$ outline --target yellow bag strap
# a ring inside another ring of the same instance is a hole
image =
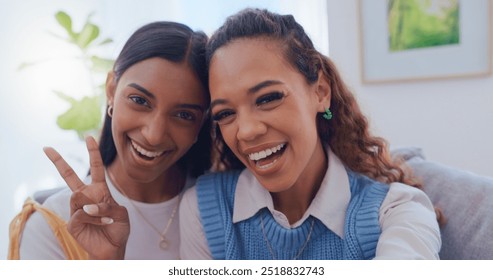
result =
[[[20,260],[20,246],[21,236],[27,221],[32,214],[36,211],[42,214],[51,228],[55,236],[58,240],[68,260],[81,260],[88,259],[88,254],[77,242],[70,234],[67,229],[67,223],[55,213],[47,208],[36,202],[30,198],[27,198],[20,213],[16,215],[10,224],[9,231],[9,235],[10,243],[9,241],[8,259],[13,260]]]

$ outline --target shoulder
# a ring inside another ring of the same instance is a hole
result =
[[[180,204],[180,216],[183,215],[187,215],[190,213],[194,213],[198,212],[197,205],[197,186],[194,186],[189,188],[184,192]]]
[[[396,205],[407,204],[414,204],[419,205],[433,211],[434,207],[428,196],[421,190],[415,187],[410,186],[402,183],[395,182],[390,184],[389,192],[384,202],[389,207],[395,207]]]
[[[371,198],[381,202],[386,196],[389,190],[390,185],[375,180],[366,176],[365,175],[348,170],[348,175],[351,193],[352,201],[356,198],[362,199],[365,198]]]
[[[43,206],[49,209],[58,215],[65,220],[68,220],[70,217],[70,200],[72,193],[72,191],[67,187],[62,190],[54,194],[47,198],[45,202],[44,201]]]
[[[213,172],[205,174],[201,176],[197,179],[196,190],[198,197],[211,196],[221,196],[225,195],[228,196],[234,193],[239,176],[242,170],[229,170],[231,171],[219,172]]]
[[[213,185],[222,184],[220,185],[227,184],[236,183],[237,180],[242,170],[227,170],[229,171],[217,172],[213,172],[207,173],[198,177],[197,181],[197,185],[202,185],[213,184]]]
[[[381,206],[380,211],[380,222],[384,228],[387,226],[404,222],[414,226],[418,226],[425,227],[434,232],[439,237],[439,229],[434,206],[426,194],[420,189],[401,183],[392,183],[388,194]]]

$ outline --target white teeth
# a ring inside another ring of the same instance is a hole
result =
[[[280,144],[278,146],[261,151],[260,152],[252,153],[248,155],[250,160],[259,161],[257,160],[263,159],[273,154],[282,149],[285,145],[286,144]]]
[[[154,158],[159,156],[163,154],[165,152],[163,151],[157,152],[153,152],[146,150],[133,141],[131,141],[132,145],[134,148],[136,150],[141,154],[147,157]]]

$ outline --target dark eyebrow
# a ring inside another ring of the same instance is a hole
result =
[[[205,111],[205,108],[203,106],[195,104],[180,104],[176,107],[180,108],[187,109],[197,110],[203,112]]]
[[[212,108],[217,105],[225,104],[228,102],[224,99],[217,99],[212,101],[210,107],[212,112]]]
[[[252,94],[257,92],[262,89],[269,86],[274,85],[282,84],[282,82],[275,80],[266,80],[250,88],[247,92],[248,94]],[[210,105],[211,111],[214,106],[227,103],[228,102],[224,99],[216,99],[211,102],[211,107]]]
[[[282,84],[282,82],[275,80],[266,80],[252,87],[247,91],[249,95],[250,94],[255,93],[264,88],[269,86],[274,85]]]
[[[184,109],[188,109],[197,110],[203,112],[205,111],[205,108],[203,106],[195,104],[180,104],[176,107]],[[135,83],[132,83],[127,86],[132,87],[140,91],[150,98],[155,99],[155,95],[150,92],[146,89],[139,85]]]
[[[140,91],[150,98],[155,99],[155,95],[153,94],[143,87],[135,83],[130,83],[128,86],[136,89]]]

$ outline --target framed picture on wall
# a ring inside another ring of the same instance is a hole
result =
[[[492,4],[490,0],[359,0],[361,44],[362,77],[363,83],[396,82],[400,81],[430,79],[476,76],[488,75],[492,73],[492,23],[491,14]]]

